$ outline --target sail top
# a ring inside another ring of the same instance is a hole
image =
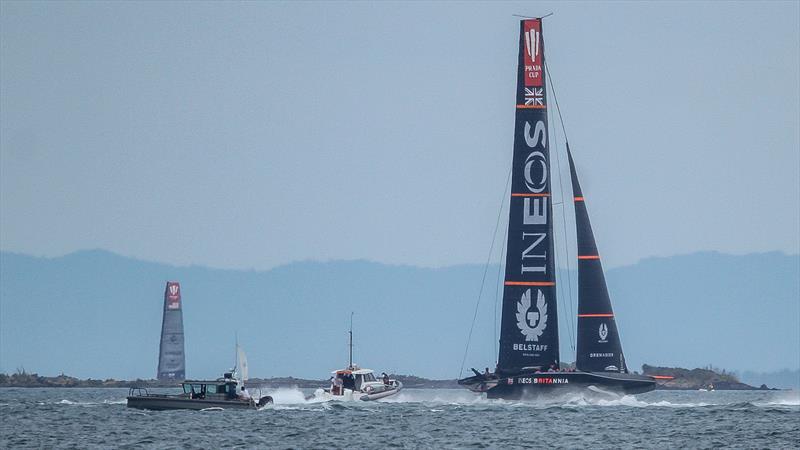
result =
[[[544,72],[545,58],[541,19],[521,20],[519,45],[515,127],[507,245],[498,369],[502,372],[513,373],[525,368],[559,366],[558,334],[554,262],[551,190],[550,182],[551,176],[547,118],[547,99]]]

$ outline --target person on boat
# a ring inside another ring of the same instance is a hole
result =
[[[386,372],[382,372],[382,380],[385,385],[390,385],[390,379],[387,373]]]
[[[249,393],[246,389],[245,386],[242,386],[239,394],[239,398],[243,400],[250,400],[251,397]]]
[[[342,395],[343,381],[341,377],[337,375],[333,380],[333,386],[332,393],[335,395]]]
[[[355,379],[353,375],[351,374],[346,374],[344,377],[343,384],[344,388],[348,389],[355,390]]]

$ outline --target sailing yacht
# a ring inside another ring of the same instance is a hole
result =
[[[551,180],[551,162],[547,111],[549,106],[541,18],[522,20],[520,26],[515,128],[507,241],[498,362],[495,373],[481,373],[472,368],[475,375],[457,382],[475,392],[485,392],[489,398],[515,399],[571,389],[591,389],[626,394],[643,393],[655,389],[655,378],[629,373],[622,350],[620,339],[590,221],[568,143],[566,144],[574,199],[578,256],[578,304],[575,370],[562,370],[559,350]]]

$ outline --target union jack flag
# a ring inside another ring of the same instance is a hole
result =
[[[525,106],[544,106],[544,96],[542,87],[536,88],[535,87],[531,88],[524,88]]]

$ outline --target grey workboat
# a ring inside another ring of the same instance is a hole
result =
[[[218,409],[257,409],[274,402],[271,396],[264,396],[257,399],[252,398],[240,382],[232,373],[225,373],[223,377],[216,380],[186,380],[181,383],[183,393],[174,395],[149,393],[146,388],[134,387],[130,388],[126,406],[133,408],[149,410],[169,410],[184,409],[195,410]]]

